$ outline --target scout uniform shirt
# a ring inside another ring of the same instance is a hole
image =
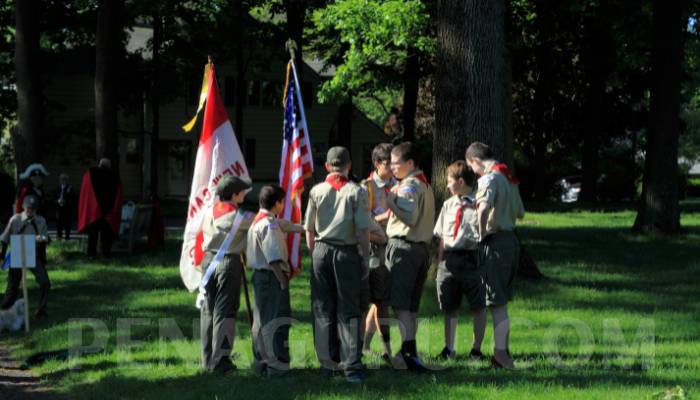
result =
[[[290,222],[283,220],[278,220],[276,216],[267,210],[261,208],[259,212],[256,216],[247,234],[247,241],[246,250],[247,264],[251,269],[258,270],[272,270],[270,264],[274,262],[280,262],[284,272],[290,272],[288,261],[288,251],[286,241],[286,237],[281,226]],[[290,224],[299,228],[293,230],[301,231],[301,226]],[[290,231],[293,227],[289,227],[284,231]]]
[[[479,238],[477,227],[477,213],[474,207],[474,201],[467,196],[454,195],[444,202],[434,229],[434,235],[439,237],[443,242],[444,250],[477,250]]]
[[[369,201],[369,206],[372,217],[382,214],[388,210],[387,200],[387,196],[393,186],[397,183],[396,179],[392,177],[390,180],[386,181],[382,179],[379,175],[372,172],[369,177],[362,182],[362,186],[367,190]],[[380,223],[382,229],[386,230],[388,220],[385,220]]]
[[[403,179],[398,186],[396,196],[395,205],[388,221],[387,234],[389,238],[403,238],[410,242],[419,242],[430,243],[433,235],[433,228],[435,208],[434,203],[434,196],[425,176],[421,170],[416,169]]]
[[[357,233],[362,230],[370,228],[372,222],[369,209],[367,192],[354,182],[350,182],[345,175],[338,173],[331,173],[327,177],[325,182],[315,185],[310,191],[304,227],[306,231],[316,232],[315,240],[335,245],[352,245],[357,244]]]
[[[219,202],[214,205],[212,212],[205,214],[202,227],[203,237],[202,248],[207,252],[212,253],[216,253],[224,241],[228,233],[232,228],[236,216],[239,212],[238,207],[226,202]],[[245,250],[246,244],[246,232],[252,224],[254,214],[250,213],[243,220],[228,249],[225,249],[224,255],[239,254]]]
[[[488,207],[488,213],[486,226],[484,236],[502,231],[513,231],[515,228],[515,223],[516,219],[522,219],[524,215],[524,207],[519,192],[518,186],[503,174],[494,168],[497,164],[486,168],[486,174],[479,178],[476,196],[476,201],[477,205],[485,202]],[[512,176],[511,179],[516,180]]]
[[[33,234],[46,237],[48,235],[46,221],[41,215],[35,215],[30,221],[30,218],[25,211],[14,215],[8,223],[6,228],[0,236],[0,241],[6,243],[10,243],[10,235],[17,234]]]

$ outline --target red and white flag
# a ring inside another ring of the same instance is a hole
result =
[[[198,289],[203,273],[201,263],[204,253],[202,247],[203,238],[202,225],[204,215],[212,209],[216,199],[216,185],[223,176],[228,175],[238,176],[250,182],[247,167],[219,92],[213,65],[208,63],[205,72],[198,111],[205,105],[202,130],[197,152],[189,202],[180,263],[180,271],[184,284],[190,292]],[[193,127],[197,116],[183,128],[187,131]]]
[[[301,223],[301,196],[304,190],[304,180],[312,175],[313,169],[313,163],[309,135],[300,88],[293,62],[291,59],[287,66],[286,86],[284,93],[284,113],[283,144],[280,169],[279,173],[280,185],[286,192],[284,208],[279,217],[297,224]],[[289,253],[289,261],[292,277],[301,271],[301,235],[297,233],[291,233],[286,236]]]

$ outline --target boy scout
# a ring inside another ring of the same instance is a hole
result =
[[[426,368],[418,357],[415,338],[417,329],[417,314],[423,287],[429,266],[429,245],[431,241],[435,209],[433,193],[423,172],[417,168],[418,150],[414,143],[406,142],[393,147],[391,154],[391,168],[395,177],[400,180],[396,194],[390,193],[387,199],[387,205],[391,212],[387,228],[389,240],[386,250],[386,260],[391,276],[390,303],[401,325],[402,343],[400,355],[409,370],[417,372],[427,372]]]
[[[226,373],[237,369],[230,359],[235,333],[235,320],[240,304],[240,288],[242,276],[242,265],[240,255],[245,248],[246,232],[251,225],[253,214],[244,215],[237,207],[244,201],[246,191],[250,188],[250,184],[238,177],[226,176],[217,184],[217,194],[220,201],[215,204],[211,212],[205,215],[203,222],[203,242],[202,247],[206,252],[201,264],[204,271],[214,259],[229,232],[234,228],[234,224],[240,223],[229,247],[223,250],[223,258],[205,286],[204,300],[201,309],[201,327],[202,361],[203,367],[212,372]]]
[[[389,274],[385,261],[386,237],[386,229],[390,213],[387,204],[387,196],[391,189],[397,182],[392,173],[390,167],[392,145],[387,142],[376,145],[372,152],[372,158],[374,169],[368,178],[364,180],[361,184],[368,194],[371,215],[382,232],[370,231],[371,253],[369,279],[369,294],[371,305],[365,321],[365,329],[363,345],[363,351],[369,351],[372,338],[377,329],[382,340],[383,352],[382,359],[391,364],[391,358],[390,331],[388,322]]]
[[[494,328],[495,351],[491,361],[494,366],[513,369],[515,364],[509,354],[508,340],[509,334],[509,323],[506,305],[513,295],[513,284],[519,260],[519,242],[514,233],[516,218],[521,219],[524,215],[524,209],[518,188],[519,182],[505,164],[496,162],[489,147],[483,143],[475,142],[468,147],[465,156],[468,165],[480,176],[476,196],[478,229],[480,238],[480,266],[486,285],[486,304],[491,310]]]
[[[252,336],[254,361],[253,366],[256,371],[270,375],[281,375],[288,371],[290,359],[287,345],[291,315],[290,296],[288,286],[290,271],[288,263],[288,252],[285,235],[279,223],[290,225],[284,230],[300,232],[304,229],[299,225],[291,224],[287,221],[277,220],[277,216],[284,207],[285,191],[278,186],[264,186],[259,193],[260,210],[253,221],[251,229],[248,231],[246,253],[248,267],[254,271],[252,279],[254,290],[255,306]]]
[[[467,298],[473,317],[473,340],[470,358],[480,360],[483,356],[480,350],[485,330],[486,319],[484,283],[478,268],[478,235],[474,202],[470,197],[475,176],[464,161],[456,161],[447,168],[447,186],[452,196],[444,202],[433,232],[440,240],[438,256],[439,261],[436,284],[440,307],[444,314],[445,319],[444,324],[445,346],[438,358],[454,359],[456,354],[454,349],[458,312],[462,296]]]
[[[361,280],[367,266],[369,255],[369,236],[368,229],[372,223],[369,211],[367,193],[348,179],[351,163],[348,150],[343,147],[333,147],[328,152],[325,167],[329,173],[325,181],[313,187],[309,195],[305,224],[307,244],[312,254],[311,289],[312,307],[314,319],[314,344],[318,358],[324,371],[335,370],[337,365],[334,359],[339,360],[348,382],[358,383],[366,378],[361,360],[360,335],[360,320],[362,313],[360,307]],[[358,243],[363,257],[358,254]]]
[[[22,206],[24,211],[13,216],[0,236],[0,241],[5,245],[9,244],[11,235],[18,234],[31,234],[36,235],[36,267],[30,269],[39,285],[40,294],[38,307],[34,314],[35,319],[39,319],[47,316],[47,307],[48,295],[51,285],[46,268],[46,255],[47,227],[45,219],[36,213],[39,206],[39,200],[33,195],[26,195],[23,199]],[[0,308],[6,310],[13,306],[17,298],[22,277],[22,269],[9,269],[6,290]],[[5,252],[1,255],[4,261]]]

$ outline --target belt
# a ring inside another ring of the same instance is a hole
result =
[[[391,237],[390,240],[394,239],[395,240],[399,240],[407,243],[414,244],[426,245],[427,247],[427,243],[423,242],[412,241],[408,240],[405,236],[400,236],[398,237]]]

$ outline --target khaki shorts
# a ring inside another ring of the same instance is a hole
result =
[[[486,293],[486,306],[499,306],[507,304],[513,297],[514,292],[513,287],[519,262],[519,241],[513,232],[509,231],[503,231],[487,236],[480,245],[480,269],[484,278]]]
[[[475,311],[485,308],[485,289],[483,279],[478,268],[478,250],[471,251],[446,251],[443,256],[443,260],[439,263],[436,280],[438,298],[441,310],[446,311],[452,311],[456,310],[460,307],[462,297],[465,296],[469,304],[470,310]]]
[[[390,284],[390,299],[389,303],[394,309],[415,312],[419,310],[421,296],[429,267],[429,254],[427,244],[410,242],[402,239],[395,238],[391,238],[388,243],[386,250],[386,265],[391,275]]]

